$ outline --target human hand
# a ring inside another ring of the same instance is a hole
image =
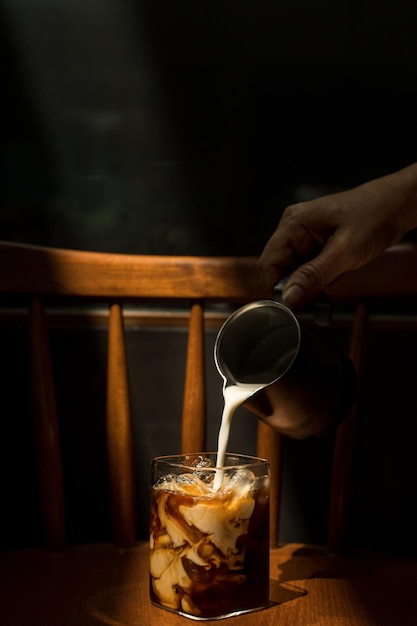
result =
[[[259,260],[260,277],[266,288],[271,290],[285,273],[293,272],[285,287],[283,294],[284,302],[292,308],[298,308],[310,301],[322,290],[345,272],[359,268],[378,256],[389,246],[398,241],[409,230],[417,225],[417,163],[392,174],[369,182],[349,190],[287,207],[276,230],[267,243]]]

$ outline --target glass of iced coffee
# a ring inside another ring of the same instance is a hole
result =
[[[226,454],[222,467],[216,467],[216,452],[155,458],[152,462],[151,516],[150,523],[150,590],[152,602],[158,606],[196,620],[212,620],[243,613],[267,607],[269,599],[269,464],[266,460],[238,454]]]

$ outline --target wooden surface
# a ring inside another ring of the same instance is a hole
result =
[[[43,295],[52,293],[70,296],[102,297],[161,298],[172,296],[185,299],[212,298],[229,301],[244,300],[249,296],[253,299],[265,297],[266,293],[260,284],[256,257],[214,257],[133,255],[70,250],[0,242],[0,267],[8,267],[8,272],[0,275],[0,290],[21,293],[28,290]]]
[[[184,626],[195,622],[153,606],[149,601],[148,582],[148,543],[121,552],[110,545],[69,548],[65,551],[54,554],[41,550],[0,554],[0,623],[4,626],[97,626],[101,624],[112,626]],[[415,626],[417,614],[417,563],[410,561],[391,561],[385,558],[367,559],[345,558],[328,556],[323,549],[296,544],[271,550],[270,606],[266,610],[227,619],[224,623],[233,626]]]
[[[151,298],[166,297],[170,292],[178,298],[214,298],[235,301],[245,300],[249,295],[253,300],[269,296],[261,286],[255,257],[222,257],[164,256],[117,254],[61,249],[0,242],[0,266],[9,268],[0,274],[0,290],[18,293],[27,290],[35,291],[40,295],[51,293],[100,297],[124,297],[128,291],[130,297]],[[415,296],[417,292],[417,273],[410,273],[410,267],[417,266],[417,245],[405,242],[391,247],[377,259],[359,270],[348,272],[326,289],[332,301],[341,302],[351,302],[364,297],[393,297]]]

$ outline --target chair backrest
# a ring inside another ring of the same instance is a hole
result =
[[[63,484],[53,369],[48,338],[48,312],[45,304],[50,298],[59,303],[80,299],[84,303],[98,299],[108,301],[107,427],[107,443],[114,539],[115,545],[129,547],[135,542],[135,483],[132,426],[124,329],[124,303],[157,301],[163,304],[177,303],[189,310],[188,340],[182,422],[182,453],[205,450],[205,382],[204,347],[205,307],[211,303],[226,303],[236,305],[267,297],[258,280],[257,259],[250,257],[180,257],[114,254],[58,249],[2,242],[0,246],[0,293],[27,296],[30,339],[34,417],[40,489],[47,546],[56,550],[65,543]],[[417,245],[403,244],[390,249],[378,260],[359,271],[345,275],[327,291],[335,307],[340,304],[347,308],[351,330],[350,355],[357,371],[359,393],[349,416],[339,428],[336,438],[329,524],[329,545],[332,550],[342,550],[346,545],[356,424],[360,412],[361,390],[364,379],[369,300],[415,296],[417,292]],[[277,543],[280,499],[282,437],[259,420],[257,454],[271,460],[271,544]]]

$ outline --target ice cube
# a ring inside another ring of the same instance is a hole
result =
[[[207,486],[200,478],[197,474],[181,474],[176,477],[175,490],[180,493],[192,496],[201,496],[207,493]]]
[[[189,467],[202,468],[210,468],[214,467],[214,462],[209,458],[201,455],[195,456],[197,457],[191,456],[184,456],[183,464]]]
[[[156,489],[171,491],[172,487],[176,480],[176,476],[173,474],[167,474],[167,475],[160,477],[155,484],[154,487]]]
[[[177,475],[173,474],[169,474],[160,478],[155,485],[154,488],[158,490],[176,493],[179,493],[192,496],[199,496],[204,495],[207,491],[207,487],[197,474],[190,473],[188,474],[183,474]]]
[[[232,491],[235,499],[245,496],[251,492],[255,484],[256,478],[253,472],[247,469],[239,469],[230,473],[224,477],[221,489],[222,491],[227,492]]]
[[[183,463],[192,470],[193,473],[197,476],[203,481],[208,484],[212,482],[213,478],[213,469],[215,465],[213,460],[207,457],[201,455],[195,456],[197,457],[192,456],[188,457],[184,457]]]

